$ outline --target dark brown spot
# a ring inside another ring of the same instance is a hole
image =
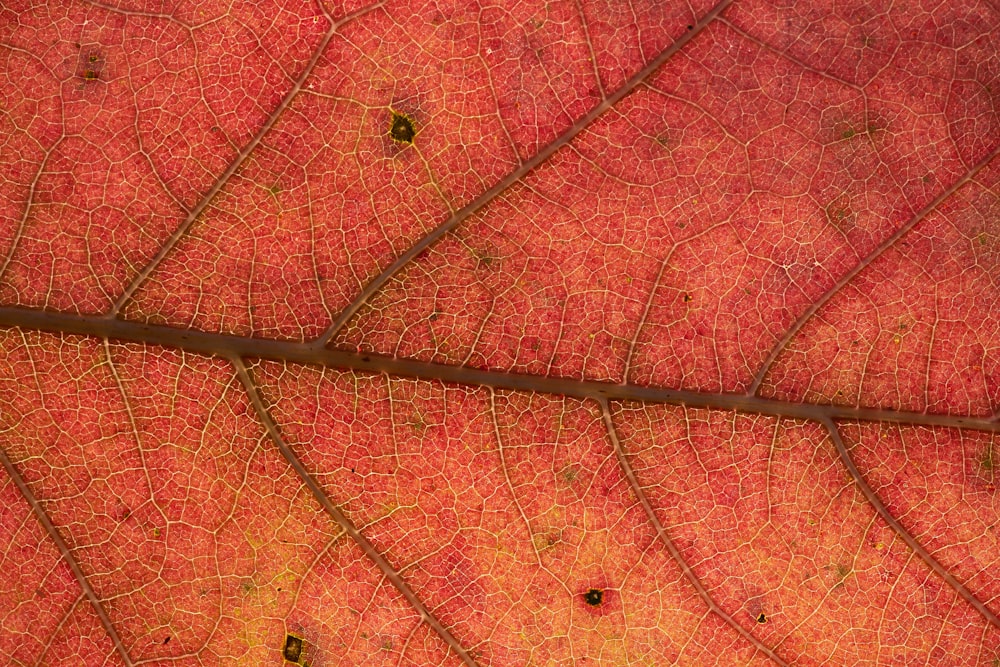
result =
[[[79,57],[79,62],[77,70],[77,75],[87,81],[92,81],[100,79],[106,63],[104,54],[97,48],[90,47],[82,50]]]
[[[983,472],[990,473],[997,467],[997,462],[995,458],[993,446],[987,445],[980,456],[980,466]]]
[[[405,115],[393,112],[389,133],[392,139],[397,142],[407,144],[412,143],[416,133],[412,120]]]
[[[286,660],[297,664],[301,656],[303,645],[303,640],[300,638],[290,634],[287,634],[283,651],[283,657]]]
[[[761,624],[766,623],[767,619],[764,613],[760,612],[756,618],[756,621]]]
[[[604,594],[603,590],[591,588],[584,595],[584,599],[587,604],[591,606],[600,606],[603,600]]]
[[[560,473],[561,478],[565,483],[570,484],[575,481],[578,475],[578,469],[574,466],[566,466]]]

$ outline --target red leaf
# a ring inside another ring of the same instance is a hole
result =
[[[529,665],[534,664],[998,664],[1000,660],[1000,443],[1000,13],[988,3],[895,4],[586,2],[470,4],[6,4],[0,11],[3,102],[0,117],[0,521],[0,651],[13,664]]]

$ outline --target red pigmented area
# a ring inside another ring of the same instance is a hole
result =
[[[437,665],[473,667],[547,665],[1000,665],[1000,322],[996,313],[1000,282],[1000,13],[989,3],[695,1],[409,2],[95,3],[13,1],[0,6],[0,572],[0,651],[13,665]]]

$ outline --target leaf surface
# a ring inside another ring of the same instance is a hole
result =
[[[0,442],[0,567],[0,647],[12,665],[380,664],[393,665],[999,664],[1000,660],[1000,443],[1000,13],[989,3],[590,2],[511,3],[373,3],[9,3],[0,10]]]

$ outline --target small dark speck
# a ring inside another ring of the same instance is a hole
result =
[[[364,362],[370,362],[370,360],[371,360],[369,356],[366,356],[362,358],[363,363]]]
[[[163,643],[164,645],[170,642],[171,638],[172,637],[168,636],[163,640]]]
[[[599,589],[595,589],[591,588],[584,594],[584,598],[587,604],[591,606],[598,606],[602,603],[603,597],[603,591]]]
[[[694,25],[688,25],[687,28],[689,31],[692,30],[693,30]]]
[[[767,618],[763,612],[762,612],[756,617],[756,621],[761,624],[765,623],[767,622]]]

